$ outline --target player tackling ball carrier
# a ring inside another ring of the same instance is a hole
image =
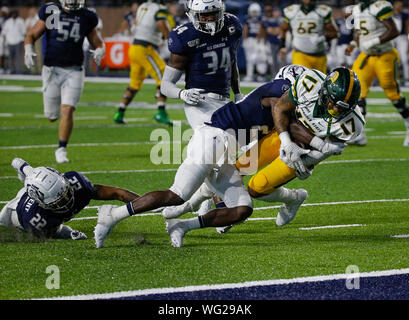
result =
[[[258,126],[269,128],[270,132],[251,148],[258,148],[258,158],[249,160],[256,162],[258,172],[249,180],[248,191],[252,198],[268,202],[283,202],[276,219],[276,224],[281,227],[293,220],[299,208],[308,195],[305,189],[288,189],[283,186],[297,176],[301,179],[307,179],[312,173],[312,166],[332,155],[341,154],[347,141],[359,135],[364,127],[364,120],[357,103],[360,92],[360,84],[355,74],[347,68],[336,68],[327,76],[317,70],[309,70],[301,66],[291,65],[281,68],[274,81],[261,86],[250,93],[242,100],[235,104],[231,102],[215,112],[211,120],[212,125],[236,130]],[[196,210],[202,201],[213,196],[211,191],[203,185],[189,200],[181,206],[164,208],[162,215],[169,220],[168,224],[176,225],[182,235],[191,230],[186,219],[173,219],[187,212]],[[238,159],[236,166],[242,173],[248,171],[247,156]],[[295,132],[295,123],[285,122],[295,117],[303,124],[304,131]],[[299,142],[312,147],[312,151],[303,149],[292,141],[291,136]],[[280,135],[276,128],[276,117],[283,120]],[[220,234],[230,229],[231,224],[217,230]],[[230,216],[223,223],[234,223]],[[284,84],[291,89],[282,88]]]

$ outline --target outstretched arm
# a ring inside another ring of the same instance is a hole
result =
[[[104,185],[94,184],[94,190],[93,199],[96,200],[118,200],[123,202],[126,203],[130,202],[140,197],[139,195],[129,190],[117,187]]]

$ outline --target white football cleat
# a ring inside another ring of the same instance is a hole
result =
[[[405,139],[403,145],[405,147],[409,147],[409,130],[407,130]]]
[[[182,221],[179,219],[171,219],[166,221],[165,226],[166,224],[166,230],[170,236],[172,246],[178,248],[183,246],[183,238],[186,232],[182,226]]]
[[[193,211],[191,207],[189,202],[188,201],[182,204],[183,205],[175,206],[165,207],[162,212],[162,216],[167,219],[171,219],[176,218],[188,212],[189,212]]]
[[[294,189],[290,191],[297,193],[296,194],[296,200],[290,201],[292,202],[285,203],[281,206],[276,218],[276,225],[279,226],[283,226],[287,224],[292,221],[295,217],[299,208],[308,196],[308,192],[304,189]]]
[[[117,208],[119,206],[109,205],[104,205],[98,208],[98,219],[97,224],[94,230],[94,236],[96,248],[103,248],[104,244],[106,238],[110,232],[117,223],[117,221],[113,218],[111,213],[113,209]]]
[[[229,232],[230,230],[233,226],[234,225],[230,225],[228,226],[220,227],[216,227],[216,229],[217,233],[222,234]]]
[[[350,145],[365,146],[367,143],[367,139],[366,134],[364,129],[356,138],[351,140],[346,143]]]
[[[210,210],[212,207],[213,203],[213,199],[211,198],[202,202],[198,210],[198,215],[203,215],[210,211]]]
[[[55,156],[57,164],[58,163],[65,163],[69,162],[69,159],[67,157],[67,152],[65,147],[59,147],[55,152]]]

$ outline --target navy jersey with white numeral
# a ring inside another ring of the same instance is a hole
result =
[[[94,190],[93,184],[83,174],[73,171],[71,171],[64,174],[74,189],[74,204],[72,210],[63,214],[58,214],[42,208],[32,199],[28,196],[27,192],[23,194],[17,205],[17,213],[20,224],[21,224],[26,232],[30,232],[39,235],[49,235],[49,233],[54,231],[59,225],[73,218],[77,214],[86,206],[88,205],[93,196]]]
[[[224,18],[224,25],[222,30],[212,36],[212,35],[196,30],[191,22],[179,26],[172,30],[169,36],[168,43],[169,51],[174,54],[186,56],[189,58],[189,63],[185,71],[186,89],[193,88],[197,88],[204,89],[204,92],[213,92],[228,97],[230,96],[230,91],[232,70],[232,66],[236,59],[237,47],[242,36],[242,27],[240,21],[233,15],[225,13]]]
[[[338,45],[349,44],[353,39],[353,29],[348,25],[353,25],[353,22],[349,22],[345,19],[341,18],[339,18],[335,20],[339,30],[339,35],[337,43]]]
[[[257,17],[247,16],[245,20],[245,25],[249,26],[248,27],[248,37],[256,37],[260,29],[261,17]]]
[[[247,95],[243,99],[236,103],[230,102],[225,105],[214,112],[208,125],[219,128],[223,130],[234,130],[237,139],[239,129],[243,129],[246,130],[246,144],[248,144],[251,137],[250,133],[250,129],[256,129],[268,131],[274,127],[274,121],[272,115],[272,111],[270,107],[264,107],[262,104],[262,98],[273,97],[279,98],[291,87],[291,83],[287,80],[282,79],[279,79],[269,82],[255,89]]]
[[[40,8],[38,15],[41,20],[45,22],[46,28],[44,40],[45,50],[44,65],[49,66],[67,67],[76,66],[82,66],[84,60],[83,47],[83,41],[98,24],[98,18],[97,14],[85,8],[70,12],[64,11],[59,3],[47,3]]]

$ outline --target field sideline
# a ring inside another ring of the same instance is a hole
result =
[[[334,156],[316,167],[313,176],[306,181],[292,180],[287,187],[308,189],[309,196],[292,223],[280,228],[274,224],[279,205],[255,201],[254,215],[222,236],[213,229],[196,230],[186,234],[183,248],[172,248],[160,212],[150,212],[122,221],[109,236],[103,249],[95,249],[93,237],[97,207],[105,202],[94,201],[74,219],[67,224],[86,233],[89,239],[83,241],[39,240],[0,226],[0,299],[36,299],[40,298],[87,299],[282,299],[408,299],[404,284],[408,281],[409,258],[407,252],[409,241],[409,148],[402,147],[405,131],[403,122],[382,92],[375,90],[370,93],[367,122],[368,145],[364,147],[348,146],[341,156]],[[115,108],[126,85],[123,80],[89,79],[75,116],[75,129],[68,148],[69,164],[55,164],[54,153],[57,142],[57,123],[50,123],[42,117],[41,82],[36,78],[2,77],[0,81],[0,209],[22,187],[10,164],[13,157],[21,157],[34,166],[49,165],[63,172],[71,170],[83,172],[92,182],[120,186],[142,194],[152,190],[166,189],[170,186],[187,142],[181,135],[189,129],[179,100],[169,100],[168,112],[173,120],[179,121],[180,127],[171,128],[153,123],[155,85],[146,82],[126,114],[128,125],[115,125],[112,120]],[[167,163],[156,164],[150,159],[157,144],[153,132],[167,133],[172,139],[169,148],[172,155]],[[60,276],[59,289],[47,289],[48,270],[49,266],[57,266]],[[360,289],[346,290],[345,285],[350,269],[360,271]],[[252,90],[251,83],[242,87],[243,94]],[[379,294],[372,293],[374,287],[382,288]],[[409,95],[404,87],[405,97]]]

